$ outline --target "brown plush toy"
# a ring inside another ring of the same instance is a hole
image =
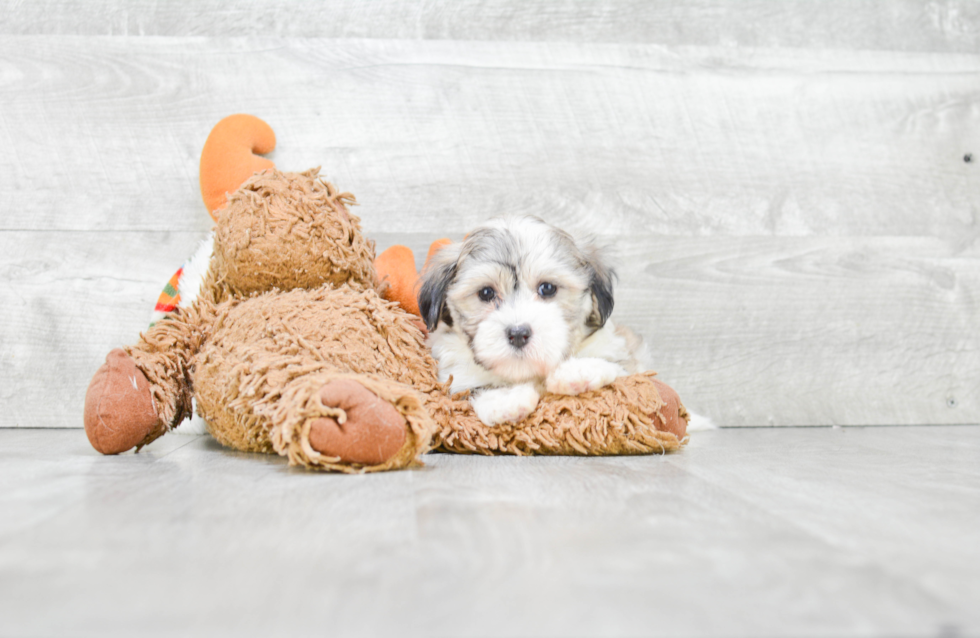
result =
[[[216,125],[202,152],[201,188],[216,224],[210,268],[195,303],[154,324],[135,345],[112,351],[91,381],[86,398],[84,420],[88,438],[96,450],[109,455],[144,446],[190,416],[192,395],[213,436],[224,445],[243,451],[278,453],[304,467],[347,472],[397,469],[420,464],[420,456],[431,449],[480,454],[641,454],[670,452],[682,446],[688,417],[675,392],[646,373],[618,379],[610,386],[579,396],[545,395],[534,413],[521,423],[488,427],[476,418],[465,395],[450,396],[424,343],[425,336],[414,310],[415,264],[407,248],[386,252],[375,265],[373,244],[361,234],[359,219],[348,211],[355,198],[319,178],[317,169],[300,173],[281,173],[252,151],[270,152],[276,140],[269,126],[253,116],[236,115]],[[226,201],[223,194],[238,187]]]

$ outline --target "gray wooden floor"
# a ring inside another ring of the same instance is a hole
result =
[[[980,426],[933,426],[878,428],[762,428],[699,432],[684,453],[666,457],[610,458],[491,458],[431,454],[422,470],[367,476],[332,476],[293,470],[280,458],[222,450],[210,438],[170,435],[138,454],[100,458],[78,430],[0,430],[0,636],[258,635],[577,636],[980,636]]]

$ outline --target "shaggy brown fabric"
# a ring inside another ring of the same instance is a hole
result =
[[[595,455],[664,453],[676,450],[681,443],[675,434],[658,431],[656,419],[664,406],[651,375],[633,375],[597,391],[576,397],[545,395],[535,412],[522,423],[487,427],[474,415],[466,394],[448,398],[446,386],[437,382],[437,366],[425,347],[413,316],[371,291],[357,291],[345,285],[336,290],[327,287],[266,294],[220,306],[210,340],[200,351],[193,379],[200,409],[218,440],[231,447],[253,451],[285,450],[293,463],[344,471],[373,471],[400,466],[431,445],[427,440],[435,433],[434,445],[445,451],[490,454],[550,454]],[[361,464],[343,464],[317,453],[309,442],[310,421],[320,417],[335,417],[344,411],[321,404],[319,393],[328,381],[340,378],[356,379],[381,398],[391,401],[409,422],[412,433],[404,450],[412,453],[372,468]]]
[[[308,444],[309,420],[344,415],[341,409],[321,404],[319,392],[328,381],[340,378],[356,379],[381,398],[391,401],[407,420],[409,431],[403,453],[376,467],[353,464],[352,471],[387,469],[408,464],[416,455],[428,449],[434,427],[421,393],[441,389],[435,381],[435,364],[424,347],[422,334],[413,323],[413,317],[371,290],[358,291],[346,285],[334,290],[327,285],[317,289],[267,293],[244,300],[231,300],[218,306],[210,339],[197,355],[193,378],[198,407],[216,439],[229,446],[248,451],[281,451],[294,463],[344,470],[337,460],[323,457]]]
[[[217,220],[213,259],[219,281],[234,295],[242,296],[274,289],[315,288],[327,283],[335,286],[346,283],[362,289],[375,286],[374,245],[361,235],[359,219],[346,208],[356,202],[352,194],[339,192],[335,187],[319,178],[319,168],[301,173],[284,173],[275,170],[256,174],[231,195],[227,205],[216,212]]]
[[[422,465],[419,456],[430,449],[432,435],[436,428],[420,395],[408,386],[373,375],[360,375],[325,372],[297,378],[283,392],[282,399],[267,413],[272,427],[273,443],[280,454],[285,454],[291,463],[312,468],[346,472],[373,472]],[[342,409],[322,404],[321,390],[329,381],[353,379],[375,394],[395,407],[407,423],[406,440],[401,450],[381,464],[369,465],[328,457],[316,451],[309,441],[311,424],[323,416],[345,421],[346,415]]]
[[[661,454],[678,450],[684,442],[676,434],[657,430],[658,421],[663,422],[662,411],[665,407],[652,377],[654,373],[645,373],[620,378],[604,388],[577,396],[544,395],[535,411],[522,422],[516,424],[508,423],[488,428],[473,413],[466,394],[454,396],[454,415],[437,435],[437,449],[462,453],[497,454],[602,455]]]
[[[466,395],[448,396],[449,385],[438,382],[437,365],[427,350],[418,318],[375,291],[374,246],[361,235],[358,218],[347,211],[354,198],[319,179],[315,170],[304,173],[263,172],[250,178],[217,214],[215,254],[195,305],[159,322],[125,351],[145,378],[143,394],[150,397],[159,421],[128,438],[143,446],[190,415],[192,395],[213,436],[223,444],[243,451],[278,453],[307,468],[361,473],[421,465],[420,455],[431,449],[477,454],[642,454],[671,452],[683,445],[686,414],[678,398],[648,374],[617,379],[611,386],[577,397],[545,395],[535,412],[521,423],[487,427],[477,419]],[[342,428],[350,418],[352,445],[336,445],[314,431],[326,422]],[[332,384],[347,385],[347,397],[361,396],[361,404],[323,390]],[[366,418],[362,407],[377,411],[379,399],[391,406],[382,419]],[[92,387],[129,390],[101,380]]]
[[[147,378],[161,426],[140,443],[141,447],[151,442],[192,415],[192,389],[190,374],[193,357],[206,337],[214,316],[214,305],[204,301],[180,313],[163,319],[143,334],[137,343],[124,349]]]

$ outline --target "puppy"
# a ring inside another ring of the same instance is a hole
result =
[[[644,344],[631,330],[616,326],[608,319],[614,307],[613,286],[615,275],[594,246],[579,244],[567,233],[534,217],[495,219],[471,232],[463,241],[441,248],[424,270],[418,300],[422,316],[430,333],[429,342],[442,382],[452,379],[452,392],[472,390],[472,404],[478,417],[487,425],[519,421],[535,410],[542,390],[572,396],[608,385],[617,377],[647,369]]]

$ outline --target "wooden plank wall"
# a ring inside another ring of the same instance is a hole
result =
[[[331,180],[358,195],[365,228],[380,244],[407,243],[418,251],[439,236],[460,237],[472,224],[498,213],[532,213],[572,229],[596,233],[610,248],[621,273],[616,316],[645,333],[662,377],[678,389],[689,407],[725,425],[849,425],[978,423],[980,412],[980,3],[964,0],[572,1],[337,1],[193,2],[0,1],[0,394],[6,427],[79,427],[86,382],[111,347],[135,340],[162,285],[210,226],[197,191],[197,154],[211,126],[224,115],[245,111],[267,119],[278,134],[277,165],[298,170],[320,165]]]

